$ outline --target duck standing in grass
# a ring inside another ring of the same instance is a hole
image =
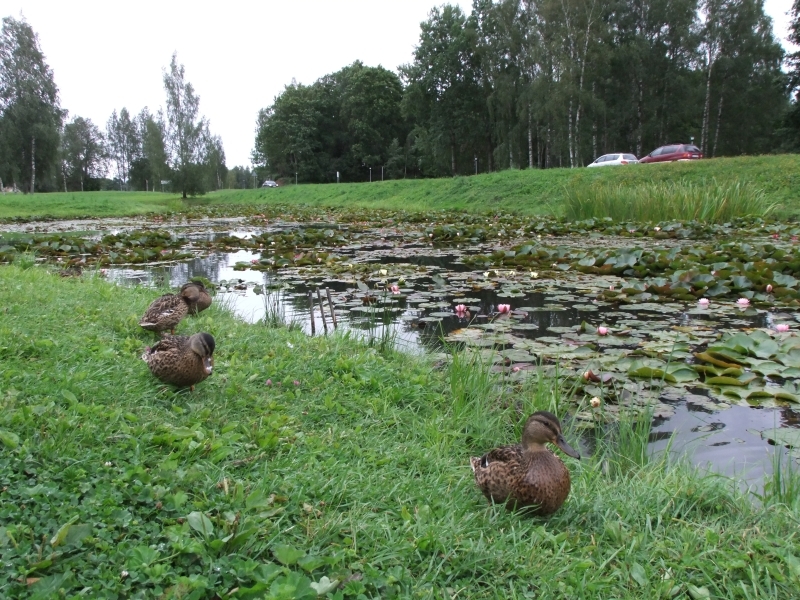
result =
[[[504,503],[509,510],[530,506],[532,514],[543,516],[550,515],[559,509],[566,499],[570,490],[570,475],[564,464],[545,444],[553,443],[569,456],[580,459],[580,455],[564,439],[558,418],[550,412],[540,411],[530,415],[525,424],[520,444],[499,447],[480,457],[471,457],[471,464],[477,485],[490,502]]]
[[[194,385],[204,380],[213,372],[213,353],[215,349],[215,340],[210,334],[202,332],[189,336],[171,336],[163,338],[143,353],[142,358],[147,364],[152,374],[163,382],[181,387],[189,386],[193,392]]]
[[[174,329],[189,312],[196,314],[211,305],[211,298],[202,283],[190,282],[183,285],[178,294],[165,294],[154,300],[145,312],[139,323],[142,328],[161,334],[168,329],[174,335]]]

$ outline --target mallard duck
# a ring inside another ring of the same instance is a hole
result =
[[[173,335],[176,326],[187,314],[189,310],[190,300],[185,296],[178,294],[164,294],[153,301],[145,312],[139,324],[143,328],[161,334],[168,329]]]
[[[202,283],[193,281],[183,285],[177,294],[164,294],[152,302],[141,319],[139,325],[145,329],[159,333],[169,330],[174,335],[175,328],[188,313],[197,314],[211,305],[211,297]]]
[[[195,315],[209,307],[213,300],[202,282],[192,281],[183,285],[180,290],[179,295],[183,296],[187,300],[189,308],[189,313]]]
[[[193,392],[194,385],[204,380],[212,373],[213,365],[213,354],[215,347],[215,340],[210,334],[202,332],[189,336],[170,336],[162,339],[143,353],[142,358],[147,364],[151,372],[161,381],[178,386],[189,386]]]
[[[492,450],[480,458],[474,456],[470,459],[476,483],[488,500],[495,503],[505,503],[508,509],[532,507],[532,514],[547,516],[557,511],[565,501],[570,491],[570,475],[564,464],[545,444],[549,442],[556,445],[569,456],[580,459],[579,453],[570,446],[563,437],[560,422],[556,416],[546,411],[538,411],[526,420],[520,444],[504,446]]]

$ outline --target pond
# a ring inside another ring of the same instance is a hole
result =
[[[611,422],[621,410],[653,409],[652,448],[689,452],[695,462],[756,485],[772,469],[775,445],[793,456],[799,417],[800,338],[797,334],[800,263],[793,231],[761,223],[720,231],[697,226],[667,224],[645,232],[641,228],[593,223],[572,227],[505,216],[454,223],[452,214],[404,223],[401,215],[332,216],[316,222],[291,221],[263,216],[151,222],[142,219],[8,225],[0,254],[20,251],[20,239],[55,262],[92,266],[117,284],[177,287],[198,276],[217,286],[216,299],[249,323],[275,318],[319,335],[335,327],[348,330],[372,343],[390,343],[405,351],[444,353],[456,348],[475,354],[514,385],[540,372],[557,373],[573,386],[577,424],[588,429],[598,418]],[[726,233],[737,242],[707,242],[707,238]],[[597,398],[601,406],[592,409],[588,399]]]

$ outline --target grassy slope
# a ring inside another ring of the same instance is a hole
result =
[[[488,506],[473,485],[467,457],[514,438],[520,415],[533,409],[534,398],[549,403],[549,385],[509,399],[497,399],[497,388],[470,383],[476,372],[463,364],[450,386],[446,375],[417,358],[377,352],[343,336],[308,338],[298,332],[243,324],[217,305],[180,325],[179,333],[210,330],[217,338],[216,373],[193,392],[167,390],[150,376],[138,353],[154,338],[137,327],[137,319],[156,292],[118,287],[96,278],[62,279],[38,268],[0,267],[0,459],[0,598],[21,597],[28,576],[33,597],[54,598],[57,588],[95,598],[209,597],[239,589],[229,597],[312,598],[309,582],[348,581],[333,597],[510,598],[663,598],[676,597],[791,598],[800,585],[800,543],[797,536],[798,506],[759,509],[719,479],[653,464],[616,476],[598,460],[569,461],[574,490],[564,509],[548,520],[530,519]]]
[[[355,206],[406,210],[449,209],[475,211],[502,210],[527,214],[560,213],[566,186],[599,180],[611,184],[672,180],[683,178],[693,182],[738,180],[749,182],[765,191],[769,200],[783,205],[786,213],[800,213],[800,155],[740,157],[661,165],[647,165],[619,168],[506,171],[472,177],[429,180],[401,180],[371,183],[286,186],[278,189],[238,190],[222,190],[194,200],[182,201],[177,195],[115,192],[61,193],[31,196],[21,195],[0,195],[0,218],[40,216],[71,217],[91,214],[97,216],[121,216],[154,212],[180,211],[188,207],[214,204],[233,205],[255,205],[267,202],[332,206]]]

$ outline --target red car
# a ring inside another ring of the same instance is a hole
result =
[[[659,147],[643,158],[639,159],[640,163],[667,162],[702,159],[703,155],[699,148],[691,144],[675,144],[666,146]]]

